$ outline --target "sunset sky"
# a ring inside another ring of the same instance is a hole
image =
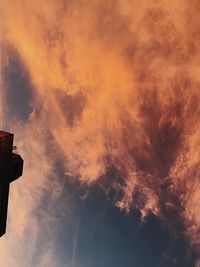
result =
[[[195,0],[39,0],[0,0],[1,84],[1,111],[3,115],[3,130],[15,133],[15,144],[25,163],[23,177],[11,185],[7,232],[0,240],[0,266],[5,267],[182,267],[200,267],[200,257],[200,98],[200,2]]]

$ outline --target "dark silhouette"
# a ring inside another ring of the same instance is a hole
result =
[[[7,212],[8,203],[9,191],[9,184],[13,181],[20,177],[22,175],[23,167],[23,160],[19,154],[13,153],[13,144],[14,134],[8,133],[9,132],[0,131],[0,237],[5,234],[6,230]]]

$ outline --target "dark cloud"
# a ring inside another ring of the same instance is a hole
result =
[[[66,118],[66,123],[70,126],[68,127],[73,127],[77,120],[80,120],[80,118],[84,109],[86,99],[85,98],[81,93],[73,96],[66,94],[68,93],[62,93],[64,92],[60,91],[55,94],[55,98],[57,98],[60,104],[60,109],[61,109],[63,113],[65,118]]]
[[[7,107],[4,109],[5,123],[10,118],[20,119],[26,121],[28,118],[34,107],[31,106],[32,99],[34,95],[30,80],[30,76],[26,68],[16,50],[11,46],[5,43],[4,43],[2,47],[2,52],[5,58],[5,65],[3,71],[3,75],[4,89],[5,95],[4,104]]]

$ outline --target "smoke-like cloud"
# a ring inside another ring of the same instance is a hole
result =
[[[61,157],[67,174],[89,185],[98,182],[108,193],[110,189],[115,189],[117,193],[116,205],[128,211],[133,207],[139,208],[144,216],[150,211],[160,216],[165,220],[174,214],[180,219],[184,221],[186,233],[190,236],[191,243],[198,247],[199,243],[200,216],[198,211],[200,204],[199,156],[200,130],[199,117],[199,90],[200,84],[198,72],[199,66],[199,4],[197,0],[187,1],[132,1],[126,0],[110,1],[84,1],[42,0],[38,2],[27,0],[3,0],[3,23],[2,32],[4,40],[16,49],[31,78],[33,112],[30,117],[28,127],[46,132],[51,140],[55,159]],[[45,141],[39,136],[33,143],[34,149]],[[117,175],[112,177],[108,175],[110,169],[116,170]],[[26,132],[26,126],[22,126],[22,130],[29,136],[30,132]],[[22,151],[28,152],[28,148],[24,147]],[[46,140],[47,146],[52,145]]]

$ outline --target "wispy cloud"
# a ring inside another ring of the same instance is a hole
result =
[[[33,95],[31,102],[33,109],[28,124],[15,127],[19,143],[24,154],[26,162],[25,174],[24,187],[19,181],[19,189],[13,192],[16,204],[25,194],[26,204],[21,213],[17,233],[22,234],[30,220],[35,220],[30,214],[37,205],[36,199],[41,199],[44,191],[49,186],[47,182],[53,161],[61,157],[65,171],[88,185],[99,181],[108,192],[112,187],[123,195],[116,203],[119,207],[127,209],[137,206],[145,216],[150,210],[164,218],[168,210],[176,211],[177,217],[185,222],[187,233],[196,247],[199,243],[198,235],[200,224],[198,209],[200,203],[199,180],[199,99],[198,55],[199,51],[199,5],[197,1],[172,1],[142,1],[103,1],[72,1],[42,0],[39,4],[34,1],[3,0],[4,39],[17,50],[30,76]],[[121,179],[103,179],[111,167],[116,169]],[[50,162],[45,159],[47,146],[51,149]],[[35,225],[33,232],[33,237],[38,232]],[[49,135],[52,142],[47,142]]]

